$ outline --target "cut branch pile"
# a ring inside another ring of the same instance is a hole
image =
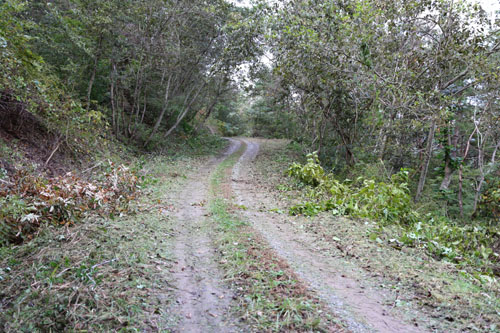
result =
[[[128,203],[134,198],[134,194],[137,188],[138,179],[134,171],[122,165],[117,166],[110,161],[106,171],[97,181],[89,181],[82,179],[71,173],[61,176],[48,179],[31,175],[25,171],[18,171],[10,181],[3,183],[0,187],[0,244],[16,243],[18,244],[33,238],[43,225],[48,223],[67,226],[76,222],[87,215],[91,211],[110,216],[128,211],[129,207]]]

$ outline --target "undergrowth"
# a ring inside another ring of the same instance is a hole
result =
[[[164,201],[166,192],[181,184],[184,178],[177,175],[186,170],[189,160],[176,161],[163,157],[149,158],[137,176],[142,184],[139,198],[130,202],[130,212],[122,216],[106,214],[102,218],[93,214],[71,227],[62,227],[49,223],[37,231],[37,237],[22,244],[0,247],[0,332],[48,332],[77,331],[109,332],[168,331],[171,318],[166,312],[173,293],[168,284],[170,261],[169,239],[172,235],[172,225],[164,212],[170,205]],[[103,183],[110,178],[104,176]],[[118,187],[124,186],[119,180]],[[113,171],[110,175],[113,184]]]
[[[172,221],[165,212],[172,209],[171,202],[164,200],[168,191],[176,191],[186,180],[185,174],[203,166],[214,151],[220,150],[223,140],[212,139],[207,147],[200,148],[195,146],[183,150],[184,154],[175,156],[153,155],[145,156],[128,171],[115,164],[105,165],[93,182],[86,182],[75,176],[64,176],[59,179],[67,181],[71,194],[78,186],[87,187],[92,185],[103,187],[103,196],[109,195],[115,183],[122,190],[123,200],[115,211],[112,202],[102,202],[103,206],[94,200],[92,204],[97,204],[97,210],[91,210],[83,214],[81,223],[71,223],[61,227],[59,223],[45,223],[36,232],[36,237],[19,245],[11,244],[0,248],[0,332],[161,332],[170,331],[175,324],[175,318],[167,310],[175,294],[169,280],[172,266],[171,239],[173,232]],[[141,191],[134,193],[138,198],[129,202],[126,196],[130,182],[135,182]],[[43,187],[48,186],[59,195],[64,184],[57,181],[43,181]],[[127,213],[121,210],[121,206],[130,207]],[[96,191],[91,190],[94,199]]]
[[[290,214],[313,216],[326,210],[332,214],[372,220],[377,222],[381,230],[388,225],[399,227],[398,235],[388,240],[391,245],[399,247],[406,246],[423,248],[436,259],[446,259],[465,269],[473,268],[472,276],[482,282],[491,283],[494,279],[493,275],[500,275],[500,230],[497,224],[484,222],[464,225],[443,216],[436,216],[432,214],[422,214],[414,208],[408,187],[408,170],[403,169],[390,177],[390,182],[382,182],[360,177],[354,180],[338,181],[334,175],[323,170],[316,154],[312,153],[307,156],[307,162],[303,165],[293,162],[287,173],[297,181],[297,186],[303,189],[304,197],[303,202],[290,208]],[[381,242],[380,238],[374,232],[372,239]]]

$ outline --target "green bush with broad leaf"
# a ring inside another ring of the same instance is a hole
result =
[[[307,162],[303,165],[294,162],[288,170],[288,175],[295,178],[300,181],[306,184],[315,186],[319,185],[323,182],[326,181],[324,169],[320,165],[318,156],[316,152],[307,155]]]
[[[355,180],[346,179],[342,182],[336,179],[333,174],[325,172],[320,163],[316,153],[308,154],[306,164],[293,163],[288,170],[288,175],[296,180],[304,192],[304,199],[301,203],[290,208],[290,215],[299,215],[314,216],[322,212],[330,212],[336,216],[347,216],[372,220],[377,222],[381,228],[390,225],[397,225],[398,239],[391,238],[401,246],[417,247],[423,249],[436,259],[446,259],[463,267],[469,266],[482,273],[493,275],[500,275],[500,257],[498,253],[500,248],[500,229],[497,223],[477,223],[473,225],[463,225],[446,217],[429,214],[422,216],[414,208],[408,185],[409,181],[409,170],[403,169],[391,176],[387,182],[359,177]],[[495,187],[487,193],[489,201],[483,200],[482,205],[496,204]]]
[[[292,207],[291,214],[303,214],[311,216],[323,211],[332,211],[338,215],[350,215],[355,217],[375,219],[389,223],[395,222],[410,223],[418,219],[418,215],[412,208],[410,193],[408,186],[408,170],[404,169],[391,176],[390,182],[377,182],[372,179],[366,179],[359,177],[355,182],[348,180],[343,183],[334,178],[334,174],[327,174],[320,164],[316,153],[308,154],[306,164],[293,163],[288,170],[288,175],[305,184],[313,187],[309,192],[308,197],[315,203],[308,202]]]

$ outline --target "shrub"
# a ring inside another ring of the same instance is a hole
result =
[[[315,187],[308,195],[315,203],[308,202],[292,207],[291,214],[315,215],[322,211],[332,211],[337,215],[349,215],[357,217],[368,218],[386,222],[396,222],[411,223],[416,219],[417,213],[412,210],[411,199],[408,187],[408,170],[402,169],[399,173],[392,175],[390,183],[378,182],[360,177],[354,183],[348,180],[343,183],[334,178],[333,174],[326,174],[320,164],[316,153],[307,155],[307,162],[303,165],[294,162],[288,170],[288,174],[303,183]]]
[[[500,219],[500,180],[497,183],[487,189],[482,196],[481,200],[479,204],[479,211],[481,215],[498,219]]]
[[[385,182],[359,177],[354,181],[348,180],[341,182],[334,178],[334,174],[326,174],[320,165],[317,156],[315,153],[307,155],[307,163],[303,165],[294,162],[288,170],[288,175],[307,186],[308,192],[304,194],[305,200],[301,203],[290,208],[290,214],[297,215],[315,216],[321,212],[329,211],[336,215],[342,215],[373,220],[377,222],[381,228],[394,223],[399,226],[400,235],[399,240],[394,238],[390,241],[403,245],[422,248],[437,259],[445,258],[463,265],[470,265],[483,273],[500,275],[500,257],[498,253],[500,246],[500,229],[497,223],[477,223],[473,225],[461,225],[443,216],[438,216],[431,214],[420,216],[413,206],[408,185],[409,171],[403,168],[397,173],[392,175],[389,182]],[[484,196],[480,206],[495,215],[498,210],[500,187],[491,187]]]
[[[307,155],[307,160],[306,164],[302,165],[294,162],[288,170],[288,175],[293,177],[302,182],[306,184],[316,186],[325,180],[325,174],[324,170],[319,163],[318,153],[314,152]]]

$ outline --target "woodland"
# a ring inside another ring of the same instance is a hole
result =
[[[35,241],[42,229],[71,227],[96,214],[113,218],[127,214],[145,187],[152,182],[143,166],[155,156],[176,157],[198,149],[217,150],[222,144],[217,137],[252,137],[287,140],[289,148],[295,151],[294,161],[286,166],[286,185],[301,193],[286,214],[313,217],[324,214],[374,221],[379,229],[366,235],[373,242],[387,242],[381,235],[389,232],[387,243],[394,248],[419,248],[435,260],[450,262],[477,284],[495,285],[497,296],[500,265],[500,16],[469,0],[254,0],[250,6],[224,0],[1,0],[0,5],[0,255],[8,255],[12,248]],[[0,266],[0,282],[7,278],[7,268]],[[10,302],[0,302],[0,310]]]

